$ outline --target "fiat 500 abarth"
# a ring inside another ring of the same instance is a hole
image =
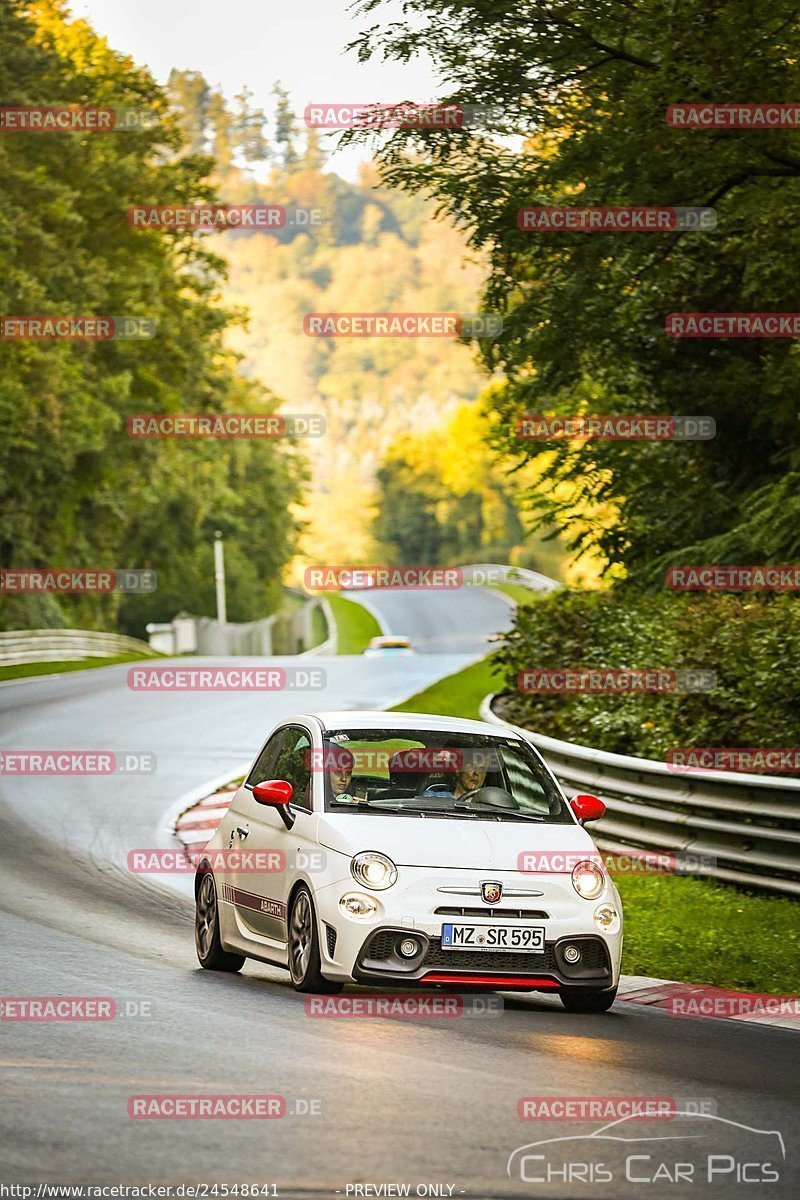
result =
[[[237,972],[248,957],[288,968],[294,988],[304,992],[336,992],[349,982],[376,985],[510,989],[552,992],[572,1011],[604,1011],[613,1003],[618,983],[622,941],[620,898],[583,823],[603,815],[602,801],[584,794],[568,800],[536,749],[511,728],[422,714],[348,711],[297,716],[280,724],[269,736],[200,860],[196,876],[196,949],[203,968]]]

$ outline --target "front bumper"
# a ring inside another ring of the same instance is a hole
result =
[[[323,974],[334,980],[395,986],[453,985],[551,991],[572,988],[607,990],[618,984],[622,944],[622,928],[612,933],[599,930],[592,919],[596,906],[610,902],[620,909],[619,897],[611,878],[601,895],[591,902],[577,896],[568,876],[493,872],[491,876],[504,884],[503,900],[491,906],[463,892],[477,887],[488,871],[453,871],[404,867],[396,886],[373,895],[379,909],[371,919],[349,919],[339,910],[338,901],[344,891],[360,890],[341,880],[316,892]],[[544,953],[441,948],[442,924],[454,920],[494,923],[514,918],[544,927]],[[405,938],[418,940],[421,952],[406,959],[399,953],[398,943]],[[569,964],[562,952],[569,942],[581,945],[580,962]]]
[[[546,943],[544,953],[475,951],[442,949],[440,937],[400,928],[382,928],[368,935],[358,955],[352,977],[359,982],[410,986],[429,985],[455,985],[551,991],[574,987],[607,990],[614,985],[613,969],[608,947],[601,936],[589,934],[571,935]],[[419,953],[413,958],[403,958],[397,947],[410,936],[419,943]],[[580,962],[571,965],[563,954],[568,946],[577,946],[581,953]]]

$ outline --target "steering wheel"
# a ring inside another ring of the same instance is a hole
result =
[[[503,788],[485,785],[464,793],[456,799],[456,803],[482,793],[482,802],[489,808],[502,808],[518,810],[519,806],[513,796]]]
[[[457,804],[474,796],[478,793],[483,790],[483,786],[475,788],[460,794],[458,797],[453,797]]]

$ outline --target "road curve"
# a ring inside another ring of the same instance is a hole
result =
[[[410,1019],[313,1019],[280,971],[251,963],[235,978],[201,972],[194,957],[190,902],[177,890],[126,873],[125,852],[164,837],[163,817],[178,795],[250,757],[268,725],[291,704],[301,709],[393,703],[467,660],[423,655],[408,660],[304,659],[329,671],[323,695],[133,693],[126,687],[126,667],[114,667],[0,688],[5,747],[147,750],[157,755],[157,773],[99,778],[2,777],[0,791],[0,855],[3,958],[1,991],[4,996],[106,996],[131,1006],[148,1003],[151,1014],[90,1023],[0,1022],[2,1092],[0,1182],[118,1183],[275,1182],[281,1196],[344,1196],[354,1184],[441,1185],[443,1195],[640,1197],[642,1189],[616,1174],[614,1187],[556,1183],[545,1189],[506,1174],[509,1153],[534,1140],[588,1131],[586,1126],[519,1121],[516,1104],[522,1096],[660,1096],[710,1101],[723,1119],[785,1135],[787,1160],[769,1195],[787,1197],[797,1189],[795,1034],[784,1030],[729,1022],[672,1019],[663,1012],[621,1003],[603,1017],[567,1014],[551,1000],[507,997],[502,1016]],[[130,1095],[263,1093],[285,1097],[291,1114],[277,1120],[133,1120],[126,1113]],[[650,1185],[650,1196],[728,1196],[730,1189],[698,1186],[686,1193],[667,1183]],[[623,1149],[606,1143],[602,1158],[621,1173]],[[741,1184],[735,1196],[764,1195],[765,1188]]]
[[[488,652],[490,634],[509,629],[513,604],[503,593],[480,587],[465,586],[454,590],[407,591],[396,589],[360,589],[344,593],[348,599],[361,603],[376,616],[384,632],[408,636],[420,654],[446,654],[455,653],[482,655]]]

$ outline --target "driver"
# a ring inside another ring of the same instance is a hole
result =
[[[457,799],[466,793],[472,793],[481,789],[485,781],[488,769],[488,762],[485,756],[473,755],[468,757],[465,755],[464,763],[457,775],[453,796]]]
[[[440,772],[450,772],[450,780],[455,775],[455,783],[430,782],[426,790],[427,793],[443,796],[451,796],[455,799],[479,791],[483,786],[487,775],[489,763],[487,754],[480,750],[467,749],[463,751],[441,751],[436,764]]]

